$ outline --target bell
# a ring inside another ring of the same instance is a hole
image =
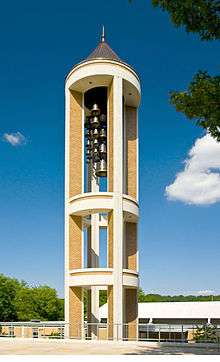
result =
[[[105,139],[107,137],[106,132],[107,131],[103,128],[102,128],[99,135],[100,139]]]
[[[106,154],[107,152],[107,148],[105,143],[102,143],[99,148],[99,150],[101,154]]]
[[[91,112],[93,116],[98,116],[100,113],[100,109],[99,109],[97,104],[94,104],[92,108]]]
[[[90,150],[88,148],[86,151],[86,157],[90,157]]]
[[[97,128],[96,127],[93,131],[93,136],[96,140],[99,136],[99,132]]]
[[[91,143],[90,139],[87,139],[86,143],[86,147],[87,149],[91,149],[92,146]]]
[[[105,160],[103,159],[102,158],[98,164],[96,172],[96,176],[99,177],[106,177],[107,175],[107,164]]]
[[[94,147],[98,147],[99,146],[99,142],[98,139],[94,139],[93,143]]]
[[[93,150],[93,155],[96,156],[94,155],[99,155],[99,151],[98,147],[95,147]]]
[[[90,123],[93,128],[97,128],[99,125],[99,118],[96,116],[92,117],[91,116]]]

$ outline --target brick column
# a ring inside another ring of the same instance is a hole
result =
[[[69,290],[69,337],[72,338],[81,338],[82,336],[83,316],[83,288],[79,287],[70,287]]]
[[[132,197],[136,199],[138,198],[138,186],[137,182],[138,162],[137,154],[138,152],[137,145],[138,141],[137,118],[137,109],[133,107],[127,106],[125,108],[126,131],[126,148],[127,160],[126,159],[127,166],[127,194]]]
[[[137,289],[127,289],[126,287],[125,292],[125,310],[126,308],[125,315],[125,322],[127,325],[126,327],[127,331],[127,335],[126,337],[130,340],[135,340],[137,339],[138,317],[138,312],[137,293]]]

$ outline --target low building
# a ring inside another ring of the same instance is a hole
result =
[[[156,340],[167,340],[185,341],[193,340],[195,330],[196,332],[197,327],[206,324],[212,324],[220,328],[220,301],[213,302],[156,302],[138,303],[138,322],[139,339]],[[99,314],[101,323],[108,323],[107,316],[108,315],[107,304],[104,304],[100,309]]]
[[[139,324],[144,323],[145,324],[149,323],[158,324],[203,324],[205,323],[220,324],[220,301],[211,301],[209,302],[154,302],[138,303],[138,314]],[[99,316],[101,322],[107,322],[107,316],[108,312],[107,308],[107,304],[100,307]]]

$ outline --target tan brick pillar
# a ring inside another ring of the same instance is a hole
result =
[[[133,107],[127,106],[126,107],[125,113],[126,125],[126,143],[127,165],[127,194],[132,197],[136,199],[138,198],[137,192],[138,187],[137,182],[137,167],[138,169],[137,160],[137,144],[138,140],[137,138],[138,134],[137,125],[137,109]]]
[[[125,336],[130,340],[134,340],[137,339],[138,317],[138,308],[137,289],[129,289],[125,288],[125,323],[127,324],[125,328],[126,330]],[[127,269],[137,271],[137,224],[128,222],[126,225],[126,264],[125,266]]]
[[[69,269],[77,269],[82,268],[82,217],[73,215],[69,217]],[[80,338],[82,329],[83,317],[83,288],[79,287],[69,287],[69,334],[70,338]]]
[[[125,227],[126,232],[125,243],[125,248],[126,258],[125,256],[126,263],[125,268],[132,270],[137,271],[137,224],[135,223],[126,222]]]
[[[138,316],[138,310],[137,293],[137,289],[125,289],[125,323],[127,324],[126,329],[127,327],[127,335],[126,337],[130,340],[136,340],[138,336],[137,337],[138,330],[137,332]]]
[[[69,269],[77,269],[82,268],[82,218],[81,216],[77,216],[71,215],[73,216],[69,216]]]
[[[80,338],[82,337],[82,333],[83,313],[83,288],[79,287],[70,287],[69,290],[69,334],[70,338]]]

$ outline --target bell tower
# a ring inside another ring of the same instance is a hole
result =
[[[103,32],[99,44],[89,57],[73,67],[66,78],[65,87],[65,319],[67,323],[66,336],[72,338],[100,338],[99,301],[100,293],[106,293],[108,312],[106,328],[108,339],[136,339],[138,331],[138,311],[137,294],[139,282],[138,263],[137,225],[139,216],[138,195],[138,108],[140,100],[140,81],[134,69],[120,59],[107,43]]]

